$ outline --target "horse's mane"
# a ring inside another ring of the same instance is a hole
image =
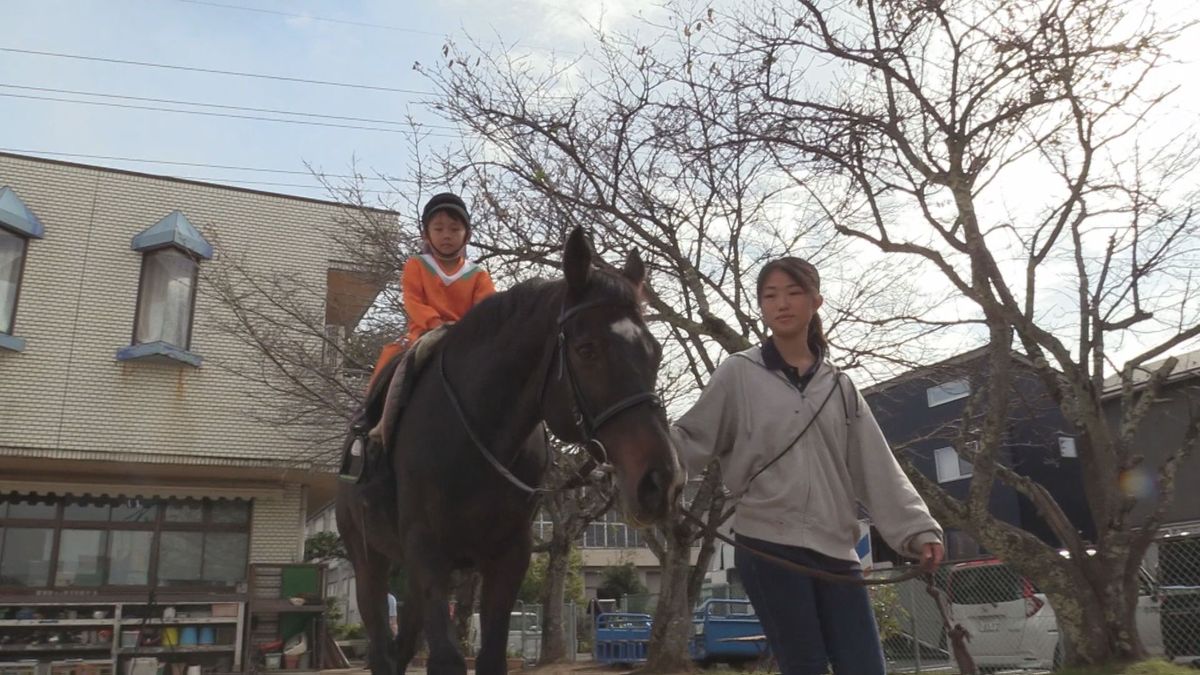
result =
[[[536,278],[521,282],[506,290],[497,292],[474,307],[457,323],[451,332],[456,338],[471,342],[495,336],[497,326],[518,317],[526,317],[540,310],[548,303],[552,305],[555,317],[561,308],[566,292],[566,283],[562,280],[551,281]],[[627,304],[637,307],[636,294],[632,284],[617,274],[593,269],[590,275],[587,294],[588,298],[604,297],[616,304]]]

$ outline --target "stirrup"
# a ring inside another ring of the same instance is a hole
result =
[[[338,477],[341,481],[352,483],[359,483],[363,475],[366,462],[367,443],[366,434],[355,428],[352,442],[347,450],[343,454],[342,463]]]

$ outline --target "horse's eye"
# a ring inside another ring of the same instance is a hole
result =
[[[577,344],[576,349],[577,354],[582,358],[586,360],[595,360],[598,356],[598,351],[594,343],[588,342]]]

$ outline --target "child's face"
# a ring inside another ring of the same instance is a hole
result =
[[[444,256],[451,256],[461,251],[466,239],[467,231],[465,224],[445,211],[438,211],[433,215],[423,236],[426,241],[435,251]]]

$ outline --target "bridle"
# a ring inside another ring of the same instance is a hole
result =
[[[582,312],[602,306],[618,304],[607,300],[595,300],[564,307],[557,318],[557,334],[554,347],[542,371],[537,399],[540,407],[544,407],[545,395],[552,368],[557,360],[557,374],[555,378],[560,381],[565,377],[571,389],[574,421],[583,439],[583,444],[591,458],[589,470],[596,469],[607,472],[612,470],[606,447],[597,435],[601,428],[621,413],[637,406],[647,404],[661,409],[663,405],[659,396],[653,391],[638,392],[617,401],[604,408],[597,414],[593,413],[568,354],[569,340],[566,330],[567,323]],[[513,474],[487,447],[473,428],[462,407],[461,402],[446,375],[444,349],[438,352],[439,370],[443,386],[452,406],[472,443],[490,465],[515,487],[531,495],[544,494],[568,488],[572,485],[551,489],[530,486]]]
[[[602,410],[597,414],[593,414],[568,354],[568,342],[565,328],[568,321],[583,311],[613,303],[601,300],[595,300],[565,308],[558,318],[558,332],[555,350],[558,358],[558,372],[557,379],[561,380],[565,375],[571,389],[575,423],[582,435],[585,447],[595,460],[605,467],[610,466],[607,450],[597,435],[602,426],[624,411],[642,404],[648,404],[659,409],[664,408],[661,399],[655,392],[649,391],[638,392],[617,401]],[[538,401],[543,400],[545,389],[545,378]]]

